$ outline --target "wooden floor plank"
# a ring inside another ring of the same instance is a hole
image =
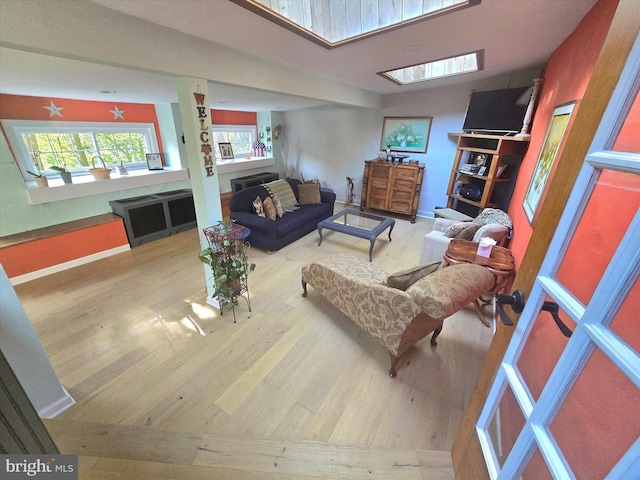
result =
[[[253,365],[227,390],[219,397],[215,401],[216,405],[228,413],[232,413],[237,407],[265,377],[271,370],[294,346],[310,327],[310,322],[299,322],[287,332]]]
[[[403,450],[357,448],[349,446],[320,444],[311,442],[291,442],[265,439],[258,442],[248,439],[226,437],[222,438],[211,435],[205,435],[193,464],[197,465],[238,469],[271,473],[279,473],[291,475],[300,475],[323,476],[328,478],[418,480],[422,480],[421,468],[416,452]]]
[[[161,462],[185,465],[191,465],[198,452],[198,448],[202,441],[202,435],[182,432],[170,432],[148,428],[84,422],[73,422],[62,435],[56,437],[55,442],[62,453],[74,452],[84,456],[91,456]]]

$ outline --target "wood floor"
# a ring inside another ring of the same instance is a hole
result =
[[[482,325],[470,307],[448,319],[434,349],[425,338],[402,357],[395,380],[387,377],[388,353],[310,287],[307,299],[301,296],[300,269],[307,261],[347,250],[366,261],[370,242],[327,230],[320,248],[316,231],[271,256],[255,248],[247,252],[257,267],[250,277],[251,313],[244,302],[236,309],[237,324],[229,311],[223,315],[206,303],[204,271],[196,256],[200,248],[197,230],[190,231],[142,245],[127,252],[14,287],[60,379],[77,404],[53,420],[44,421],[61,452],[80,454],[80,478],[95,479],[403,479],[453,479],[449,450],[490,341],[492,330]],[[416,225],[398,218],[389,243],[386,232],[376,242],[372,261],[390,272],[416,265],[429,220],[418,218]]]

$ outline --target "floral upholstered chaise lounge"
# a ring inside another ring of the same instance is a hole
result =
[[[318,292],[384,347],[388,351],[391,361],[389,376],[395,377],[399,357],[414,344],[432,332],[431,345],[435,346],[437,337],[441,331],[445,319],[493,288],[495,279],[486,268],[473,264],[454,265],[438,270],[439,262],[434,262],[390,275],[375,265],[361,260],[349,254],[340,254],[309,263],[302,268],[303,297],[307,297],[307,284],[311,284]]]

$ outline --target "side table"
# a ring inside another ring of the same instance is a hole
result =
[[[510,292],[515,275],[515,265],[512,253],[509,249],[498,246],[493,246],[490,257],[477,256],[478,243],[466,240],[458,239],[452,239],[443,257],[443,267],[454,264],[467,263],[477,264],[485,267],[495,276],[495,283],[493,289],[489,292],[492,296],[501,292]],[[474,300],[474,306],[481,322],[487,326],[491,325],[485,321],[478,299]]]

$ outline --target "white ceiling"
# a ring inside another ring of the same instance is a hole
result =
[[[597,0],[483,0],[480,5],[405,27],[330,50],[302,38],[226,0],[77,0],[100,5],[157,25],[248,53],[270,62],[382,95],[479,80],[541,66],[575,28]],[[0,93],[142,103],[177,103],[174,75],[134,70],[76,60],[47,50],[1,42],[0,47]],[[485,71],[465,76],[454,77],[400,87],[376,74],[381,71],[477,50],[485,50]],[[321,100],[210,82],[212,108],[247,111],[289,110],[327,103]],[[103,94],[99,90],[117,90],[113,95]]]

